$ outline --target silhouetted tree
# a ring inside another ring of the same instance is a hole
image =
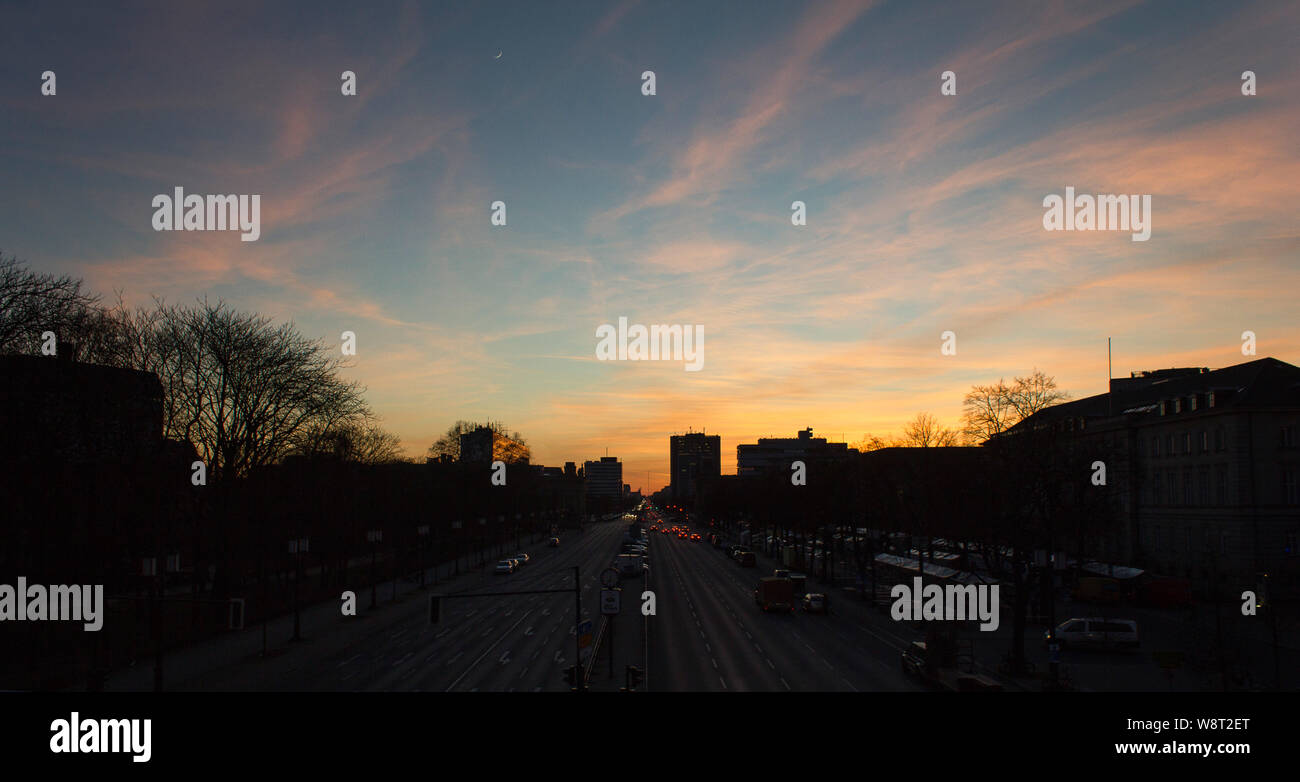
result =
[[[928,413],[922,412],[904,427],[903,434],[895,444],[906,447],[943,447],[959,445],[961,440],[960,432],[942,426],[934,416]]]
[[[55,332],[58,349],[75,351],[70,357],[76,359],[76,353],[84,343],[94,339],[101,327],[102,311],[97,305],[98,297],[82,290],[82,280],[65,275],[59,276],[31,271],[13,256],[6,257],[0,254],[0,353],[38,354],[43,341],[42,334],[46,331]]]
[[[446,457],[457,461],[460,456],[460,439],[461,435],[470,433],[482,427],[488,427],[494,432],[493,459],[511,463],[516,463],[531,458],[531,452],[527,442],[519,432],[510,433],[504,423],[491,421],[480,423],[458,420],[436,441],[430,447],[427,452],[428,458]]]
[[[1010,386],[1000,379],[996,384],[973,386],[963,400],[963,421],[965,434],[974,441],[985,442],[1001,434],[1038,411],[1069,398],[1069,393],[1058,389],[1054,379],[1036,368],[1029,376],[1016,378]]]

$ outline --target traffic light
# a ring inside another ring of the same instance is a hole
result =
[[[430,595],[429,606],[429,620],[431,624],[435,624],[439,623],[440,617],[440,596],[436,595]]]

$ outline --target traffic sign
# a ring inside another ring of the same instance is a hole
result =
[[[600,598],[601,610],[602,615],[612,616],[620,613],[621,603],[621,589],[602,589]]]
[[[600,575],[600,579],[602,586],[611,589],[617,587],[620,579],[620,574],[617,569],[611,567],[602,571]]]

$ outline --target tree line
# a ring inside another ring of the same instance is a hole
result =
[[[105,306],[99,296],[85,290],[81,279],[32,271],[14,257],[0,255],[0,353],[48,355],[51,333],[55,352],[70,360],[155,373],[163,386],[163,437],[193,443],[214,482],[246,476],[259,466],[276,463],[293,454],[311,455],[330,454],[346,460],[374,463],[401,459],[400,438],[384,429],[364,399],[364,387],[341,376],[347,365],[337,348],[303,335],[293,323],[277,323],[266,317],[236,310],[222,301],[199,300],[190,305],[174,305],[156,297],[150,306],[128,307],[119,291],[116,302]]]
[[[1029,375],[1015,378],[1009,385],[1003,378],[992,384],[972,386],[963,399],[963,412],[960,425],[954,428],[945,427],[932,413],[922,412],[903,426],[902,434],[893,436],[865,434],[862,440],[849,445],[863,453],[889,447],[943,447],[979,445],[992,440],[1040,410],[1069,399],[1069,392],[1059,389],[1054,378],[1035,368]]]

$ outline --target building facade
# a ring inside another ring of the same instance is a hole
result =
[[[701,432],[670,436],[670,495],[675,502],[694,502],[697,497],[700,480],[716,480],[721,475],[721,453],[720,435],[707,435]]]
[[[1169,575],[1190,578],[1197,585],[1230,584],[1253,589],[1262,573],[1269,573],[1272,583],[1294,594],[1297,587],[1297,537],[1300,527],[1300,368],[1269,357],[1221,369],[1182,368],[1132,373],[1130,378],[1112,380],[1110,392],[1046,408],[1017,426],[1051,427],[1082,455],[1094,456],[1106,464],[1107,487],[1118,518],[1103,544],[1113,560]]]
[[[846,443],[832,443],[823,438],[814,438],[812,428],[799,431],[795,438],[760,438],[756,444],[737,445],[737,474],[742,476],[762,473],[772,470],[790,471],[792,461],[814,462],[848,458],[850,450]]]

